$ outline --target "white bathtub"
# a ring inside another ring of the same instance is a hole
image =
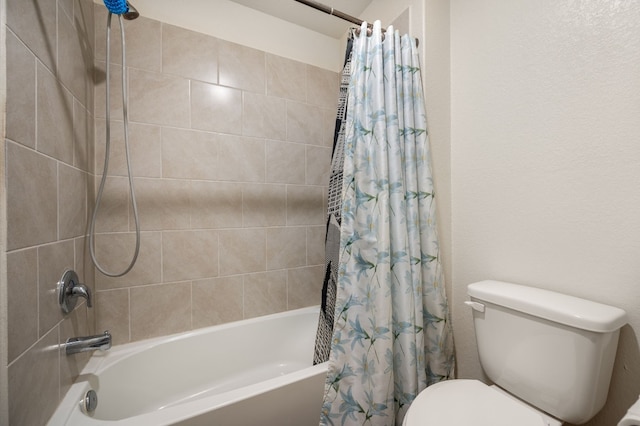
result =
[[[104,353],[96,353],[65,397],[49,422],[48,426],[96,426],[100,425],[127,426],[195,425],[210,426],[318,426],[327,364],[312,366],[313,349],[318,317],[318,308],[314,307],[281,313],[198,330],[177,335],[116,346]],[[89,389],[96,390],[98,398],[98,408],[92,414],[85,414],[79,403]]]

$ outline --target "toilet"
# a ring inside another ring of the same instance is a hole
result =
[[[626,313],[622,309],[537,288],[496,281],[484,281],[468,285],[469,301],[465,302],[472,310],[480,364],[493,385],[488,385],[478,380],[459,379],[440,382],[429,387],[418,395],[407,412],[402,426],[560,426],[564,423],[583,424],[597,414],[606,402],[617,346],[620,329],[627,321]]]

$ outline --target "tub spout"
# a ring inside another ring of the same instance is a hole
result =
[[[112,336],[107,330],[103,334],[99,335],[80,337],[76,337],[67,339],[65,346],[66,355],[69,355],[77,353],[98,350],[105,351],[111,348],[112,342]]]

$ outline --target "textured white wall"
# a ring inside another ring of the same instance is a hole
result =
[[[483,377],[477,359],[470,314],[464,306],[467,284],[484,279],[498,279],[542,287],[621,307],[629,313],[629,325],[623,329],[608,405],[589,425],[614,425],[640,391],[640,357],[637,338],[640,333],[640,3],[635,1],[577,0],[452,0],[451,5],[453,274],[454,329],[461,377]]]

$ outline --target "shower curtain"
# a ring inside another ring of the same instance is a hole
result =
[[[353,44],[350,82],[348,94],[344,152],[342,219],[340,231],[340,254],[335,313],[328,372],[320,425],[400,425],[410,403],[426,386],[451,377],[454,369],[453,342],[436,231],[434,194],[419,60],[414,40],[389,28],[383,41],[380,22],[376,22],[369,37],[364,23]]]

